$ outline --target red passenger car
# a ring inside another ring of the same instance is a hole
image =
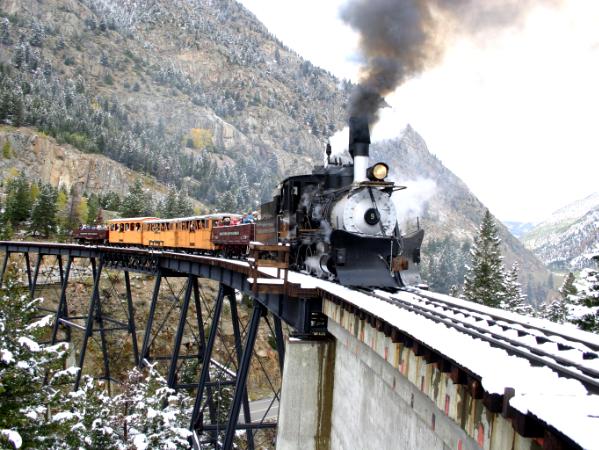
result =
[[[250,242],[254,240],[255,232],[255,225],[251,223],[228,226],[218,226],[212,228],[211,242],[217,246],[225,255],[241,255],[246,254]]]
[[[72,238],[80,244],[104,244],[108,242],[108,231],[107,227],[103,225],[93,226],[82,225],[79,229],[75,230],[72,234]]]

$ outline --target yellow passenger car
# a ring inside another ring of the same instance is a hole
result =
[[[176,227],[178,219],[155,219],[144,222],[143,227],[143,245],[151,247],[157,247],[174,248],[178,247],[177,231]]]
[[[212,243],[211,238],[213,227],[233,223],[239,221],[241,216],[237,214],[218,213],[177,219],[177,247],[182,248],[203,251],[212,251],[217,250],[217,246]]]
[[[178,237],[178,247],[191,250],[196,249],[206,251],[210,251],[214,250],[214,246],[210,243],[210,231],[209,222],[205,216],[195,216],[178,219],[176,226]]]
[[[154,217],[140,217],[136,218],[124,218],[109,220],[108,222],[109,236],[109,243],[119,245],[119,244],[128,245],[143,245],[143,231],[142,233],[143,224],[147,221],[155,219]]]

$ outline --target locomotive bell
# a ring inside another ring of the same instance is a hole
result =
[[[364,116],[355,117],[357,116],[349,118],[349,152],[353,159],[354,169],[354,183],[358,183],[366,181],[368,180],[367,174],[369,163],[369,146],[371,142],[370,138],[368,118]]]

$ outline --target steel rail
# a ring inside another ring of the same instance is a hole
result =
[[[434,296],[420,289],[410,288],[404,291],[409,292],[425,298],[432,302],[445,305],[449,308],[457,308],[460,310],[464,310],[482,315],[488,316],[495,321],[498,322],[502,321],[511,324],[517,324],[527,328],[535,330],[545,334],[547,336],[554,336],[559,337],[568,341],[584,345],[594,351],[599,352],[599,344],[586,341],[580,338],[575,337],[552,330],[544,328],[522,321],[515,320],[503,317],[503,316],[494,314],[491,312],[484,312],[472,307],[459,305],[450,302]],[[533,336],[538,336],[523,330],[516,330],[518,331],[522,331]],[[594,356],[599,358],[599,355]]]
[[[394,297],[385,297],[368,290],[356,289],[366,294],[388,303],[396,305],[409,311],[423,316],[437,323],[442,323],[461,332],[489,343],[493,346],[500,348],[511,354],[517,355],[542,366],[546,366],[556,371],[559,375],[575,379],[582,383],[587,390],[595,394],[599,393],[599,372],[585,367],[580,367],[570,361],[566,361],[568,366],[574,366],[578,370],[573,370],[558,363],[556,356],[498,334],[490,330],[471,324],[461,322],[454,318],[449,318],[438,312],[433,312],[404,300]]]

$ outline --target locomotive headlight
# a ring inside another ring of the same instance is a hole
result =
[[[384,163],[378,163],[368,168],[367,173],[368,178],[372,181],[383,181],[387,176],[389,172],[389,167]]]

